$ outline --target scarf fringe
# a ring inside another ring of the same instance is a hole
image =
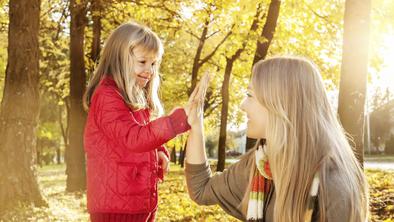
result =
[[[249,194],[249,199],[247,213],[246,218],[248,222],[264,222],[264,214],[265,202],[267,195],[271,189],[272,179],[272,175],[270,170],[267,156],[265,152],[265,144],[264,147],[260,145],[257,149],[255,153],[256,162],[257,170],[254,172],[251,184],[252,186],[251,190]],[[313,179],[310,190],[308,200],[308,209],[305,216],[305,221],[307,222],[311,221],[314,207],[317,198],[319,185],[320,181],[318,172],[316,172]]]

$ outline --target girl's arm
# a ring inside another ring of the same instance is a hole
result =
[[[107,88],[97,92],[92,102],[93,113],[95,113],[95,120],[98,127],[104,134],[107,137],[118,143],[119,146],[134,152],[144,152],[156,149],[166,142],[175,137],[176,135],[187,131],[190,127],[187,122],[187,116],[184,109],[176,109],[171,115],[162,117],[150,122],[145,125],[141,125],[134,120],[131,112],[115,89]]]

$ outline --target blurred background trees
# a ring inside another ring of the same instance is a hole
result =
[[[39,102],[35,102],[36,95],[30,94],[21,108],[28,110],[32,118],[36,109],[26,104],[39,104],[37,128],[34,132],[35,142],[29,155],[37,166],[67,162],[67,191],[84,190],[84,160],[82,138],[85,114],[80,101],[84,86],[91,75],[104,42],[112,30],[126,21],[135,20],[152,28],[163,40],[165,52],[161,67],[161,98],[167,111],[186,102],[189,93],[204,72],[212,73],[211,87],[208,92],[205,110],[207,138],[207,150],[210,158],[219,159],[218,170],[223,170],[226,158],[236,153],[243,153],[245,149],[245,125],[243,113],[239,109],[239,105],[244,97],[255,59],[287,54],[300,55],[310,58],[319,66],[333,106],[337,110],[343,49],[345,0],[284,1],[266,0],[239,1],[235,0],[206,1],[106,0],[49,0],[41,2],[40,15],[30,19],[39,19],[40,27],[34,35],[38,35],[39,55],[30,60],[39,59],[38,83]],[[387,0],[373,0],[370,9],[369,47],[362,45],[357,46],[368,51],[369,59],[361,63],[367,68],[366,79],[369,84],[365,94],[366,104],[364,113],[366,123],[364,150],[370,153],[393,153],[394,133],[393,105],[394,81],[394,2]],[[12,1],[0,0],[0,97],[3,107],[6,103],[6,67],[11,59],[7,47],[13,52],[25,49],[12,46],[9,36]],[[167,145],[177,163],[181,163],[186,140],[186,134],[170,141]],[[13,74],[24,78],[28,72]],[[1,153],[8,150],[1,142]],[[17,60],[20,65],[28,66],[23,60]],[[20,162],[12,158],[15,167]]]

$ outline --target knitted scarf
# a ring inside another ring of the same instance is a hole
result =
[[[256,165],[258,170],[255,171],[252,179],[251,190],[249,195],[249,199],[247,213],[247,221],[252,222],[264,222],[265,204],[265,200],[270,191],[273,183],[272,178],[272,174],[269,165],[268,158],[265,152],[266,146],[263,140],[262,143],[258,145],[256,152],[255,150]],[[308,209],[305,216],[305,222],[311,221],[315,202],[317,198],[318,189],[319,185],[319,175],[317,172],[314,176],[308,200]]]

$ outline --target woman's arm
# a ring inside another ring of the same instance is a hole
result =
[[[203,104],[205,97],[206,91],[208,87],[209,81],[209,75],[207,74],[202,77],[201,81],[194,91],[190,97],[189,102],[189,107],[186,109],[188,113],[188,117],[187,121],[191,128],[187,143],[186,162],[192,164],[199,164],[206,163],[207,159],[205,151],[205,146],[203,130]]]
[[[203,105],[201,96],[205,96],[205,89],[208,83],[208,79],[203,79],[199,88],[193,96],[198,101],[191,106],[188,118],[188,122],[191,126],[191,130],[189,136],[186,151],[186,164],[185,173],[189,194],[192,200],[201,205],[211,205],[218,204],[229,214],[241,220],[245,219],[241,211],[240,204],[247,187],[249,179],[250,154],[249,154],[223,172],[212,175],[207,159],[205,151],[204,135],[203,130],[203,113],[202,109]]]
[[[232,165],[227,169],[222,172],[218,172],[213,175],[209,166],[208,161],[200,164],[190,164],[186,158],[186,164],[185,173],[189,195],[193,201],[200,205],[213,205],[217,204],[229,214],[241,220],[245,220],[245,217],[242,213],[240,204],[245,194],[248,185],[250,172],[248,170],[253,162],[253,152],[243,155],[240,161]],[[188,144],[187,151],[188,152],[193,149],[198,148]]]

